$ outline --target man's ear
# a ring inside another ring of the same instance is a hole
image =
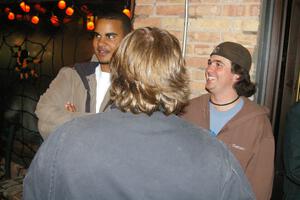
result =
[[[240,75],[236,74],[235,73],[233,77],[235,82],[238,82],[240,79]]]

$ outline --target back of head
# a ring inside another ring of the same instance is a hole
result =
[[[125,37],[115,54],[111,62],[112,80],[112,84],[111,97],[117,107],[123,111],[129,111],[133,113],[146,113],[150,115],[155,111],[159,110],[167,114],[175,113],[179,112],[186,103],[189,95],[188,80],[179,43],[175,36],[164,30],[147,27],[137,29]]]
[[[239,80],[235,83],[234,87],[236,91],[239,96],[244,96],[248,97],[252,95],[256,92],[255,84],[251,83],[250,76],[249,72],[251,68],[252,60],[249,50],[240,44],[233,42],[228,41],[226,42],[220,43],[220,44],[216,46],[210,56],[215,55],[221,56],[231,61],[231,69],[232,73],[240,75],[239,76]]]
[[[125,35],[132,31],[132,26],[131,19],[122,12],[116,10],[110,9],[107,10],[103,9],[97,9],[94,14],[96,16],[96,20],[102,19],[117,20],[121,21],[122,22],[123,30],[125,34]]]

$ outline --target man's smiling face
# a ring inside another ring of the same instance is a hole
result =
[[[205,87],[207,91],[214,94],[223,93],[230,90],[230,91],[234,90],[233,86],[237,80],[236,75],[232,73],[231,68],[231,61],[221,56],[216,55],[212,55],[208,61],[208,65],[205,72],[206,82],[206,83]]]

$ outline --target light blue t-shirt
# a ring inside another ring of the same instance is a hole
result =
[[[244,102],[242,98],[239,103],[232,108],[227,111],[219,111],[214,107],[212,103],[209,103],[210,115],[210,129],[211,135],[216,136],[217,136],[220,131],[229,120],[233,117],[240,111],[243,106]]]

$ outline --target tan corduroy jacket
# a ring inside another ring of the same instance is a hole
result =
[[[80,64],[80,68],[85,67],[91,72],[87,73],[83,72],[80,77],[77,70],[73,67],[63,67],[55,78],[51,83],[46,91],[40,98],[36,108],[35,112],[38,118],[38,127],[40,133],[44,139],[56,128],[66,122],[76,117],[90,114],[95,113],[96,105],[96,82],[95,73],[92,72],[98,64],[94,63],[87,63],[83,64]],[[109,89],[105,96],[100,108],[100,112],[104,111],[110,99]],[[66,110],[65,105],[68,102],[73,103],[76,108],[76,112],[70,112]],[[87,89],[83,82],[81,77],[86,78],[86,82],[89,88]],[[86,102],[89,98],[89,103]],[[87,111],[87,107],[89,111]]]
[[[270,122],[268,116],[268,110],[259,106],[246,98],[243,98],[244,104],[242,108],[222,129],[218,135],[217,138],[224,142],[228,146],[239,161],[247,176],[256,196],[257,200],[269,200],[271,196],[272,191],[274,167],[274,139]],[[190,103],[183,112],[182,117],[187,120],[203,128],[209,129],[209,94],[205,94],[190,101]]]

